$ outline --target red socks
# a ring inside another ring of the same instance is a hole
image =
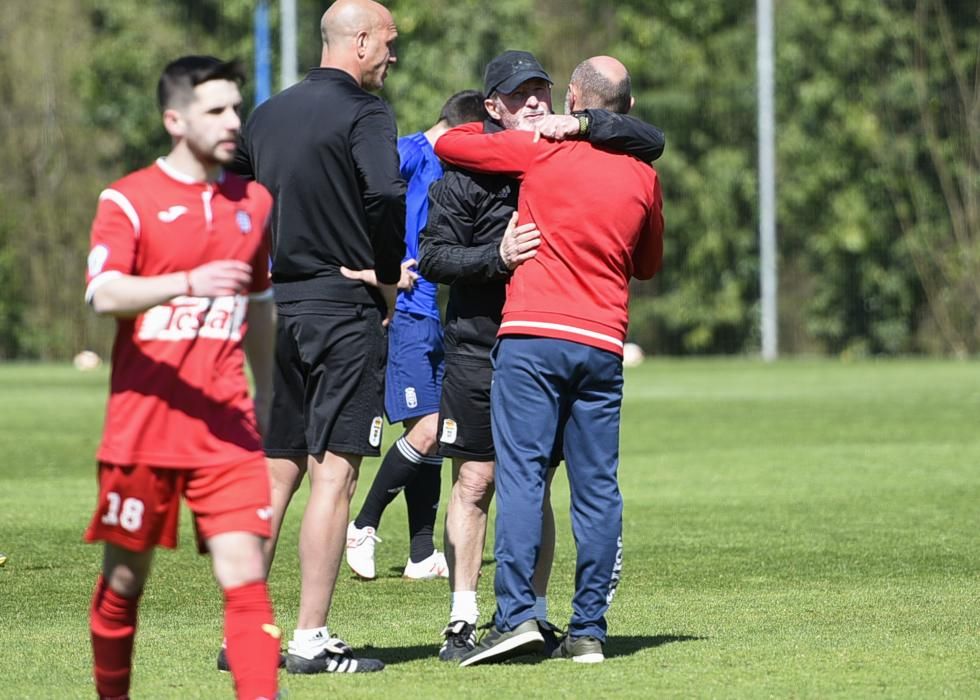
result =
[[[136,628],[139,597],[125,598],[112,591],[100,575],[94,592],[90,614],[90,624],[94,663],[94,673],[97,692],[101,698],[112,698],[123,700],[127,699],[130,684],[132,652]]]
[[[273,611],[265,582],[256,582],[225,590],[225,632],[229,665],[235,682],[237,697],[243,700],[271,699],[276,697],[280,633],[274,622]],[[132,654],[136,627],[139,598],[124,598],[111,590],[100,575],[93,596],[90,619],[96,689],[101,699],[127,700],[130,684]]]
[[[266,583],[260,581],[225,590],[225,634],[227,642],[227,657],[236,688],[237,697],[241,700],[271,699],[276,697],[280,646],[280,632],[274,623],[274,617]]]

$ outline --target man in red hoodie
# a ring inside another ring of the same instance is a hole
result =
[[[617,481],[619,425],[623,383],[622,356],[628,317],[629,279],[649,279],[661,265],[663,224],[661,192],[656,171],[636,158],[601,150],[582,140],[538,140],[533,133],[514,131],[483,135],[478,125],[459,127],[437,141],[436,153],[446,161],[473,170],[504,173],[520,180],[519,221],[535,223],[541,232],[541,243],[509,280],[495,360],[491,402],[493,438],[497,449],[496,591],[497,607],[493,628],[460,666],[498,661],[527,652],[532,643],[534,593],[530,581],[540,545],[541,509],[549,457],[556,435],[563,434],[572,505],[572,521],[578,552],[573,613],[567,634],[554,656],[587,663],[602,661],[606,629],[605,613],[616,589],[622,558],[621,528],[622,500]],[[628,71],[618,60],[600,55],[582,63],[574,71],[566,100],[570,117],[540,127],[545,134],[568,134],[579,109],[603,108],[625,114],[633,104]]]

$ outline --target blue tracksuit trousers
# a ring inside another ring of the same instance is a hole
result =
[[[572,525],[577,551],[573,613],[568,629],[571,636],[592,636],[605,641],[606,631],[605,615],[618,582],[621,562],[622,499],[618,484],[619,432],[623,380],[621,359],[614,354],[582,344],[558,339],[505,336],[496,344],[491,398],[492,426],[497,463],[495,475],[497,506],[495,551],[496,565],[495,590],[497,602],[496,626],[506,631],[533,617],[535,595],[530,583],[540,547],[543,498],[547,473],[556,439],[563,440],[563,450],[570,487]]]

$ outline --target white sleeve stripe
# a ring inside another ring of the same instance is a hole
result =
[[[122,272],[110,270],[100,274],[93,278],[89,283],[86,289],[85,296],[86,303],[91,303],[96,290],[106,282],[111,281],[109,280],[124,276]]]
[[[249,300],[261,302],[273,300],[274,296],[272,287],[271,287],[263,291],[250,294],[249,296]]]
[[[140,238],[141,226],[139,218],[136,210],[126,196],[117,190],[109,189],[104,189],[99,196],[99,201],[107,200],[115,203],[120,208],[130,221],[133,227],[136,238]]]

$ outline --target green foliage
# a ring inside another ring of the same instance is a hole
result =
[[[980,697],[977,585],[980,542],[976,535],[976,506],[980,491],[976,366],[959,362],[778,362],[689,360],[649,362],[626,372],[619,476],[624,498],[624,577],[609,612],[608,660],[598,666],[532,659],[464,670],[435,658],[449,606],[445,581],[402,581],[408,546],[405,509],[399,497],[381,522],[377,581],[358,581],[343,563],[330,619],[331,631],[390,664],[384,672],[338,678],[279,676],[291,700],[322,698],[457,698],[490,693],[499,698],[964,698]],[[101,554],[80,541],[96,498],[94,457],[106,388],[106,370],[82,374],[65,365],[0,365],[0,440],[7,448],[0,508],[0,548],[10,559],[0,570],[0,610],[4,642],[0,662],[4,697],[33,700],[92,697],[87,613]],[[132,695],[162,700],[232,698],[231,678],[214,670],[214,659],[222,634],[221,596],[206,559],[195,552],[192,522],[184,510],[179,549],[158,551],[141,607]],[[277,618],[287,638],[296,622],[298,595],[297,531],[308,489],[301,488],[287,514],[270,583]],[[560,468],[553,489],[558,543],[549,592],[550,618],[565,627],[576,574],[566,475]],[[480,579],[480,602],[484,622],[493,608],[493,565],[487,563]],[[359,507],[379,462],[365,459],[354,507]],[[443,470],[443,508],[449,484],[448,465]],[[386,445],[400,433],[389,425]],[[485,553],[492,559],[492,526]]]
[[[912,317],[916,299],[916,276],[901,248],[898,227],[884,188],[890,174],[877,167],[877,154],[883,143],[875,108],[866,98],[894,62],[887,49],[901,15],[879,5],[856,2],[845,2],[818,10],[805,3],[787,3],[780,18],[780,84],[795,87],[780,91],[780,165],[786,164],[780,182],[784,193],[779,211],[782,251],[798,257],[797,267],[815,280],[806,298],[799,298],[809,334],[831,352],[896,353],[914,350]]]
[[[980,128],[976,115],[980,21],[970,3],[785,0],[776,4],[777,172],[781,350],[852,355],[930,352],[969,356],[980,351]],[[429,127],[450,93],[482,85],[483,66],[507,47],[534,50],[555,80],[555,108],[560,111],[568,74],[586,56],[608,52],[631,68],[637,115],[665,129],[668,150],[656,166],[662,178],[667,226],[665,267],[654,281],[634,284],[631,335],[649,351],[674,354],[755,352],[759,345],[755,1],[627,0],[500,0],[392,0],[388,3],[399,25],[398,60],[382,93],[395,109],[402,135]],[[187,52],[241,57],[252,70],[252,0],[36,0],[6,5],[0,41],[0,158],[17,166],[1,171],[0,276],[17,282],[0,288],[0,355],[65,358],[85,346],[107,352],[111,324],[95,321],[80,301],[87,233],[98,190],[124,173],[146,164],[169,147],[155,103],[155,82],[164,63]],[[319,18],[328,4],[321,0],[298,0],[299,73],[320,61]],[[279,87],[278,4],[270,1],[274,87]],[[254,83],[245,88],[246,105],[251,105]]]
[[[93,133],[106,135],[99,153],[107,170],[114,170],[118,175],[143,166],[169,149],[169,138],[162,128],[156,98],[156,84],[163,66],[178,56],[191,53],[219,55],[224,58],[239,57],[248,64],[252,54],[251,3],[243,0],[236,2],[120,2],[116,0],[88,0],[88,20],[94,32],[91,61],[76,66],[78,87]],[[250,87],[244,97],[250,99]]]
[[[22,328],[27,307],[27,303],[22,293],[24,287],[19,278],[13,244],[10,240],[16,229],[14,222],[6,219],[4,212],[0,210],[0,289],[7,290],[5,294],[0,294],[0,360],[16,357],[20,354],[20,329]]]
[[[434,123],[445,100],[453,93],[466,89],[482,89],[484,65],[505,49],[532,46],[532,28],[525,22],[534,5],[528,0],[504,0],[487,4],[478,0],[433,0],[423,3],[412,0],[394,0],[388,4],[399,26],[398,62],[389,74],[383,94],[395,109],[401,135],[425,129]]]
[[[663,182],[666,224],[664,269],[656,283],[657,295],[651,302],[637,300],[633,312],[655,319],[660,343],[652,349],[674,353],[747,351],[756,323],[754,304],[757,293],[755,134],[754,91],[754,34],[752,24],[754,2],[732,3],[661,2],[653,13],[645,2],[619,3],[616,16],[617,26],[609,52],[623,59],[632,72],[637,115],[661,126],[668,137],[666,154],[656,165]],[[645,329],[634,316],[633,334],[642,344]]]

